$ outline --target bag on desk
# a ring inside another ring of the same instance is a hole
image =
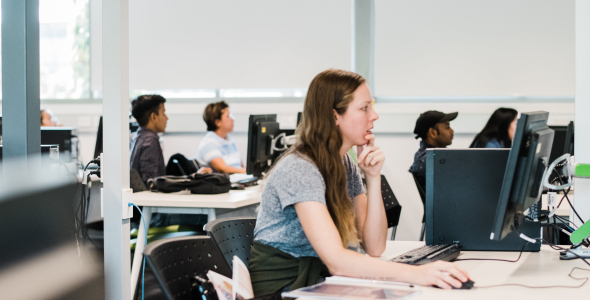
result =
[[[226,174],[213,173],[201,174],[194,173],[186,176],[174,176],[170,175],[157,177],[147,181],[151,191],[156,191],[166,193],[178,192],[184,190],[189,190],[193,194],[217,194],[229,192],[231,185],[229,178]]]

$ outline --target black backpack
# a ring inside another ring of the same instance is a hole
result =
[[[200,168],[200,166],[196,160],[197,159],[189,160],[183,155],[178,153],[171,156],[167,164],[166,169],[166,175],[171,175],[180,176],[192,174],[197,172]]]
[[[231,183],[227,174],[216,173],[200,174],[195,173],[185,176],[174,176],[170,175],[157,177],[147,181],[151,191],[155,191],[159,192],[168,193],[176,192],[184,190],[189,190],[193,194],[217,194],[229,192],[231,187]]]

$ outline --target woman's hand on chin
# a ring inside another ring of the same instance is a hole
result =
[[[357,145],[357,161],[359,166],[365,174],[365,176],[372,177],[380,176],[381,171],[385,158],[383,151],[378,147],[374,145],[375,137],[373,134],[369,134],[364,137],[369,141],[365,146]]]

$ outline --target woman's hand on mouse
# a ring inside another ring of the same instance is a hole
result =
[[[462,269],[453,263],[442,261],[437,261],[435,262],[426,264],[417,267],[419,271],[414,274],[416,277],[411,281],[424,286],[431,285],[435,285],[443,289],[462,288],[462,282],[469,280],[469,278],[466,271]]]
[[[363,146],[357,146],[357,161],[359,166],[367,176],[373,177],[380,176],[381,171],[385,158],[383,151],[378,147],[374,145],[375,137],[372,133],[365,136],[368,141],[367,145]]]

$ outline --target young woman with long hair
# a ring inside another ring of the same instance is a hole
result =
[[[424,285],[436,285],[443,288],[460,287],[461,283],[468,280],[467,274],[453,263],[437,262],[421,266],[414,266],[383,261],[375,258],[381,256],[386,247],[387,223],[381,193],[380,173],[385,159],[383,152],[375,144],[375,137],[372,133],[373,123],[379,118],[372,106],[373,101],[368,86],[360,75],[350,72],[331,69],[318,74],[311,83],[305,100],[302,121],[296,131],[298,141],[275,165],[266,178],[251,251],[249,265],[255,296],[262,296],[315,284],[325,276],[336,275],[408,282]],[[358,167],[346,152],[355,145],[357,149]],[[367,255],[347,249],[347,245],[360,243]],[[360,170],[365,173],[366,191],[362,183]]]
[[[509,108],[498,108],[492,115],[483,129],[474,139],[470,147],[473,148],[510,148],[511,144],[516,128],[518,112],[516,110]]]

